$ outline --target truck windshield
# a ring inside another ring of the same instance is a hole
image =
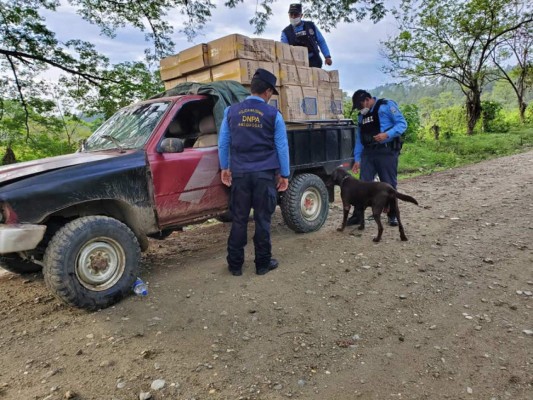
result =
[[[135,105],[122,109],[116,113],[95,131],[86,141],[84,145],[84,152],[94,151],[117,148],[122,149],[134,149],[141,148],[147,141],[170,104],[170,102],[155,102]]]

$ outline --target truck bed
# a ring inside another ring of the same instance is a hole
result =
[[[331,174],[333,170],[341,164],[348,163],[350,166],[353,161],[353,150],[355,145],[356,131],[356,125],[350,120],[345,120],[338,122],[333,122],[329,123],[321,121],[311,121],[307,123],[301,123],[297,125],[290,124],[287,131],[290,155],[291,173],[297,170],[302,170],[323,169],[326,175]]]

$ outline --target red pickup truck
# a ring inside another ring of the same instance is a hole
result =
[[[140,253],[148,248],[148,237],[162,238],[186,225],[228,216],[228,189],[221,183],[217,147],[217,133],[213,116],[213,98],[202,95],[185,95],[148,100],[122,109],[102,125],[86,142],[81,150],[73,154],[0,167],[0,266],[18,274],[43,270],[45,283],[54,294],[68,304],[89,309],[104,308],[118,301],[130,292],[140,267]],[[319,230],[328,216],[328,201],[333,201],[333,192],[324,183],[338,164],[351,165],[356,129],[350,120],[305,122],[288,131],[291,165],[290,188],[278,199],[286,224],[297,233]]]

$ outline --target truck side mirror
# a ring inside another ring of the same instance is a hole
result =
[[[180,153],[184,151],[184,142],[182,139],[176,138],[165,138],[159,145],[157,151],[160,153]]]

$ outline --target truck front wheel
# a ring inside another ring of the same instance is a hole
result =
[[[69,305],[93,310],[107,307],[117,302],[130,292],[133,284],[138,274],[140,263],[140,246],[133,232],[123,223],[115,219],[103,216],[91,216],[77,219],[67,224],[58,231],[50,242],[46,250],[44,260],[45,266],[43,272],[46,285],[58,297]]]
[[[328,204],[328,191],[323,181],[317,176],[313,174],[301,174],[292,179],[287,190],[283,195],[281,203],[281,209],[284,220],[290,229],[298,233],[305,233],[315,231],[321,228],[327,218],[329,209]]]

